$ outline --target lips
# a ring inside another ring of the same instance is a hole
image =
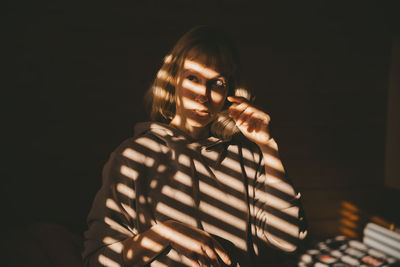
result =
[[[194,109],[192,110],[196,115],[203,116],[209,116],[210,114],[211,113],[207,110]]]

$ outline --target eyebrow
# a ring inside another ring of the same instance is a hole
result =
[[[190,70],[200,74],[201,75],[208,79],[214,79],[218,77],[224,77],[220,73],[213,70],[204,65],[188,59],[186,59],[184,65],[184,70]]]
[[[184,74],[189,74],[202,75],[204,78],[204,75],[196,70],[190,69],[184,69]],[[207,80],[214,80],[221,79],[225,82],[227,81],[227,77],[225,75],[221,74],[219,75],[211,78],[207,78]]]

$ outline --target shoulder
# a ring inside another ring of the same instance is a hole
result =
[[[165,153],[166,147],[165,142],[150,132],[147,132],[127,139],[122,142],[112,153],[116,157],[124,158],[129,161],[133,161],[137,162],[142,163],[150,159],[154,159],[161,153]]]

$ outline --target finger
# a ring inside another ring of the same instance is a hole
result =
[[[229,115],[232,119],[236,120],[240,114],[240,112],[235,109],[231,107],[229,109]]]
[[[267,114],[266,113],[264,118],[263,118],[266,124],[269,124],[271,120],[271,117]]]
[[[213,248],[208,247],[204,247],[206,248],[203,248],[204,253],[207,255],[210,261],[210,264],[212,264],[212,266],[220,266],[220,264],[217,256]]]
[[[235,104],[231,106],[230,107],[229,109],[233,111],[236,111],[240,113],[244,111],[249,105],[248,103],[244,102],[243,102],[239,104]]]
[[[253,118],[254,116],[254,118],[259,120],[266,124],[270,124],[269,123],[271,120],[270,116],[267,114],[263,112],[254,112]]]
[[[226,265],[231,265],[231,261],[229,256],[225,251],[221,245],[214,239],[212,239],[215,251],[222,260]]]
[[[242,104],[231,106],[229,109],[230,112],[230,116],[235,120],[237,120],[240,115],[244,112],[249,105],[246,103],[240,103]]]
[[[266,127],[265,128],[269,127],[270,123],[270,121],[265,120],[261,120],[261,124],[260,127],[262,128]]]
[[[201,266],[198,261],[194,260],[190,258],[188,258],[191,263],[192,267],[201,267]]]
[[[190,262],[192,266],[193,267],[201,267],[201,265],[199,259],[199,255],[196,253],[192,251],[186,251],[188,252],[184,251],[186,252],[182,254],[190,261]]]
[[[203,267],[204,266],[212,266],[211,263],[211,262],[207,255],[199,255],[198,260],[199,265]],[[202,252],[205,254],[207,254],[204,251]]]
[[[261,120],[257,120],[254,130],[257,132],[258,132],[263,128],[264,124],[265,123]]]
[[[250,121],[249,121],[254,112],[250,109],[245,109],[247,110],[243,111],[236,121],[238,123],[236,124],[243,125],[249,125]]]
[[[250,117],[249,121],[248,132],[252,132],[257,129],[257,126],[259,122],[259,119],[252,117]]]
[[[263,127],[267,125],[268,125],[269,120],[268,118],[256,113],[255,113],[253,117],[254,120],[256,125],[255,124],[255,129],[259,130]]]
[[[229,96],[227,97],[228,101],[229,101],[233,103],[239,103],[239,104],[244,102],[248,102],[248,100],[247,99],[243,97],[233,96]]]

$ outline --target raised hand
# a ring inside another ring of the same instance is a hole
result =
[[[243,135],[251,141],[259,145],[265,145],[269,142],[271,138],[269,130],[270,116],[261,110],[255,107],[251,104],[244,98],[240,97],[230,96],[227,99],[234,104],[229,108],[229,113],[230,117],[234,120],[237,126]]]
[[[162,235],[168,240],[170,245],[179,253],[186,256],[192,263],[192,266],[221,266],[218,259],[217,254],[225,264],[230,265],[231,263],[229,257],[223,248],[211,235],[204,231],[173,220],[169,220],[160,225]]]

